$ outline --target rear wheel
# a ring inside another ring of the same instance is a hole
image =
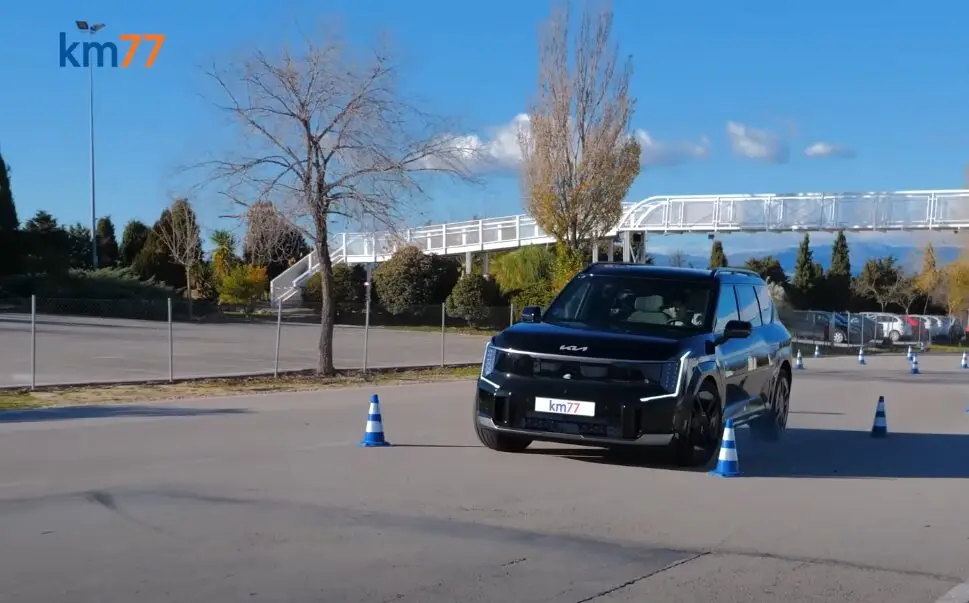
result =
[[[718,453],[724,427],[722,406],[718,391],[712,381],[705,381],[691,403],[690,413],[681,432],[676,434],[670,445],[674,463],[684,467],[697,467],[707,465]]]
[[[836,330],[833,334],[832,339],[835,344],[841,344],[845,342],[846,338],[846,334],[840,330]]]
[[[889,337],[892,342],[896,342],[900,339],[901,335],[899,331],[895,330],[894,330],[890,332]]]
[[[532,443],[532,440],[511,435],[501,433],[495,430],[484,427],[478,423],[476,412],[474,418],[474,426],[475,432],[480,442],[488,448],[496,451],[513,453],[522,452]]]
[[[769,411],[751,424],[751,433],[757,440],[772,441],[778,441],[786,429],[789,415],[790,389],[790,379],[783,372],[778,378],[772,392]]]

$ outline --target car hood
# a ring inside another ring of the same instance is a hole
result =
[[[655,361],[673,359],[682,354],[685,349],[680,340],[664,337],[602,332],[542,323],[518,323],[495,336],[495,345],[500,348],[510,349],[518,351],[574,357],[578,359],[587,358],[645,361]]]

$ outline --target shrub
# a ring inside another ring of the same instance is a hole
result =
[[[373,275],[374,286],[383,307],[392,314],[397,315],[419,306],[433,304],[435,296],[440,294],[440,284],[439,279],[443,274],[442,264],[436,263],[434,259],[415,246],[409,246],[395,252],[389,260],[377,266]]]
[[[547,307],[554,297],[557,292],[552,290],[549,282],[536,282],[523,289],[517,291],[510,297],[510,301],[518,311],[527,306],[532,306]]]
[[[219,281],[219,302],[225,304],[241,305],[246,316],[252,316],[256,303],[264,297],[267,278],[266,269],[260,266],[246,265],[237,265],[229,270],[228,274]]]
[[[551,281],[551,290],[556,293],[564,287],[572,277],[576,275],[583,267],[583,260],[580,252],[570,249],[561,243],[556,245],[555,252],[555,261]]]
[[[556,257],[553,251],[545,247],[535,245],[520,248],[511,252],[501,254],[492,261],[490,270],[500,290],[507,294],[528,288],[537,283],[550,281]]]
[[[453,318],[462,318],[472,326],[482,324],[490,317],[489,306],[494,298],[494,291],[492,283],[481,275],[475,274],[466,274],[457,281],[446,301],[445,306],[447,315]]]
[[[358,309],[364,304],[365,293],[366,271],[362,265],[350,265],[342,263],[332,267],[334,289],[333,294],[337,312],[344,312]],[[321,275],[318,271],[304,283],[302,293],[302,306],[319,311],[322,306],[322,296]]]

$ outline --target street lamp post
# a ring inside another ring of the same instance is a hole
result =
[[[98,257],[96,227],[95,164],[94,127],[94,97],[93,62],[89,58],[89,54],[85,48],[84,60],[88,63],[89,73],[89,113],[90,135],[90,190],[91,224],[92,264],[92,268],[96,270],[98,266]],[[89,25],[87,21],[75,21],[79,31],[87,31],[92,36],[105,27],[103,23]]]

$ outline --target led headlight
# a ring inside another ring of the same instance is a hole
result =
[[[490,342],[485,345],[485,351],[482,363],[481,372],[482,377],[486,376],[493,372],[496,364],[497,352]]]

